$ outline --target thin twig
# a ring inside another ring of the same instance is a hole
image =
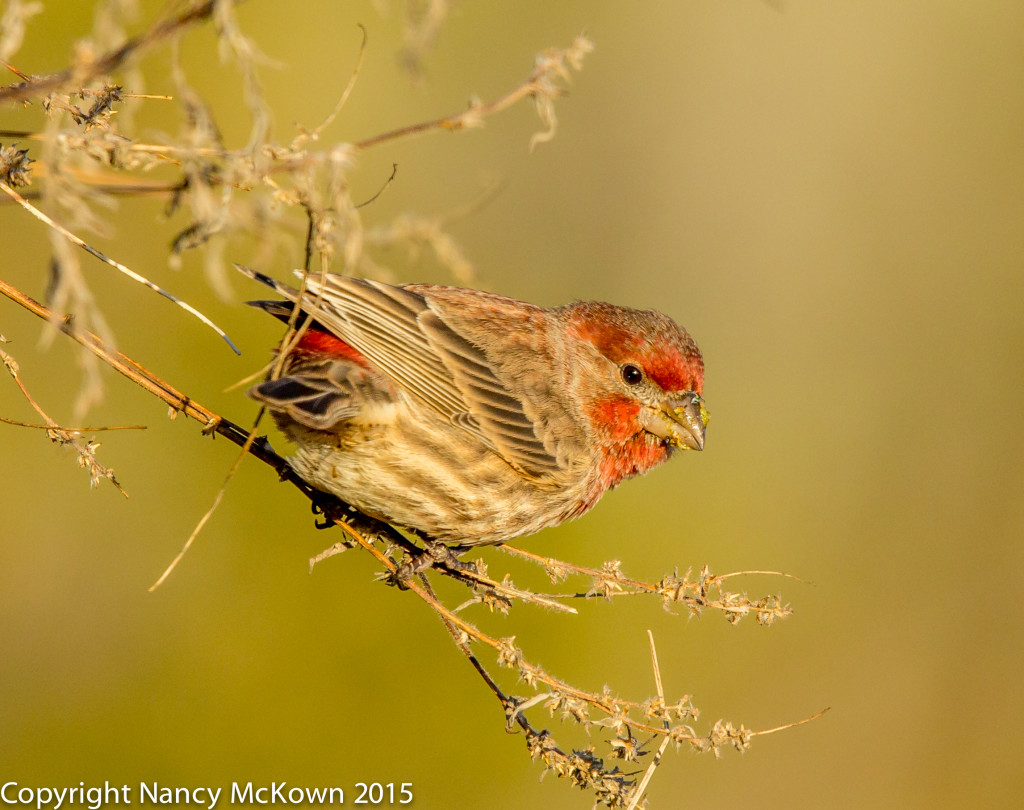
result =
[[[567,73],[564,68],[558,69],[554,62],[558,54],[567,54],[570,49],[577,49],[581,55],[592,49],[592,44],[584,37],[579,37],[568,50],[547,54],[547,59],[539,58],[537,67],[523,83],[494,101],[487,103],[476,100],[471,101],[468,109],[463,112],[397,128],[353,143],[356,149],[363,150],[388,141],[422,134],[435,130],[453,131],[482,126],[484,118],[505,110],[526,98],[553,91],[541,82],[548,81],[553,70],[564,77]]]
[[[590,599],[598,596],[607,599],[624,596],[651,595],[661,596],[667,608],[673,604],[684,604],[693,612],[707,608],[722,612],[733,623],[754,612],[760,624],[767,624],[790,615],[791,609],[776,597],[765,597],[759,600],[753,600],[745,595],[726,591],[721,588],[721,580],[747,573],[775,574],[795,579],[792,575],[766,571],[733,572],[722,575],[713,575],[705,565],[694,581],[689,580],[689,572],[681,579],[677,573],[665,575],[657,584],[626,577],[619,569],[619,560],[607,561],[600,570],[540,555],[504,543],[500,548],[508,553],[541,565],[553,580],[563,579],[571,573],[594,579],[594,585],[586,592],[564,593],[543,593],[538,596],[554,599]],[[718,598],[711,598],[711,589],[717,590]]]
[[[31,81],[31,77],[24,73],[19,70],[11,64],[5,60],[0,59],[0,63],[9,70],[14,73],[20,78],[24,81]]]
[[[393,163],[392,172],[391,174],[377,192],[368,199],[358,204],[353,205],[356,210],[367,206],[371,204],[381,197],[394,181],[397,175],[398,167],[398,163]]]
[[[245,442],[241,445],[241,450],[228,472],[210,507],[198,522],[182,548],[160,576],[147,590],[152,593],[167,579],[184,557],[203,528],[220,505],[227,490],[227,486],[248,454],[256,437],[256,431],[264,412],[262,406],[258,412],[252,428],[249,432]]]
[[[342,110],[355,86],[357,80],[362,68],[368,40],[368,31],[362,24],[357,24],[362,34],[362,39],[359,49],[356,62],[347,84],[333,110],[318,127],[309,132],[302,131],[293,142],[293,149],[299,149],[308,140],[316,141],[324,130],[333,123]]]
[[[59,444],[72,446],[77,453],[80,466],[89,470],[90,484],[94,486],[102,479],[107,479],[125,498],[130,497],[115,478],[113,469],[99,463],[95,456],[100,444],[95,442],[83,443],[79,436],[73,435],[76,431],[60,427],[43,409],[30,393],[21,378],[18,363],[6,352],[0,349],[0,360],[7,369],[22,394],[36,413],[45,421],[47,425],[40,426],[48,431],[49,438]]]
[[[95,334],[75,328],[69,319],[56,317],[49,309],[0,278],[0,293],[41,318],[55,324],[57,328],[94,354],[113,369],[161,400],[175,412],[180,412],[202,424],[205,430],[223,436],[240,446],[245,443],[249,433],[233,423],[199,404],[121,352],[109,349]],[[261,460],[274,466],[279,475],[287,476],[291,468],[278,456],[257,443],[249,451]]]
[[[110,426],[88,427],[75,427],[61,426],[46,424],[39,424],[27,423],[0,416],[0,422],[15,426],[33,429],[58,430],[70,433],[78,433],[108,431],[127,430],[146,430],[148,426],[142,425]]]
[[[537,563],[549,570],[568,571],[573,573],[596,578],[604,578],[608,576],[608,572],[582,566],[537,554],[508,544],[503,544],[500,548],[505,552]],[[620,584],[629,586],[641,591],[656,592],[656,586],[639,580],[631,579],[623,576],[616,576],[615,581]]]
[[[120,263],[106,256],[69,231],[23,198],[19,193],[2,181],[0,181],[0,190],[10,197],[33,215],[77,246],[141,284],[165,297],[188,312],[215,331],[230,347],[237,354],[242,353],[224,331],[206,316],[181,299]]]
[[[541,681],[562,695],[587,702],[609,715],[614,715],[623,708],[641,708],[642,704],[617,698],[611,703],[604,697],[580,690],[563,681],[549,675],[540,668],[524,660],[516,649],[511,647],[513,639],[500,639],[490,636],[454,614],[445,606],[412,582],[406,582],[407,587],[454,627],[470,638],[491,648],[500,654],[511,655],[521,673],[531,682]],[[348,523],[342,519],[339,525],[352,536],[393,575],[397,570],[397,566]],[[665,730],[623,717],[623,723],[635,730],[656,734],[665,734]],[[704,738],[674,735],[680,741],[698,741]]]
[[[638,784],[633,791],[627,810],[634,810],[643,798],[645,791],[662,759],[671,738],[667,733],[663,738],[655,755]],[[656,648],[652,632],[647,630],[658,698],[663,706],[665,702],[663,686]],[[664,723],[666,730],[670,727],[666,719]]]
[[[665,698],[660,668],[657,655],[657,652],[652,632],[648,629],[647,634],[648,636],[656,687],[658,697],[664,702]]]
[[[85,64],[78,64],[52,74],[30,78],[22,83],[0,87],[0,103],[21,101],[59,91],[67,85],[85,86],[95,78],[108,74],[118,69],[138,52],[145,50],[167,38],[177,31],[195,22],[208,18],[218,3],[228,0],[204,0],[193,5],[172,18],[156,21],[147,31],[128,39],[118,47]]]
[[[818,719],[830,711],[831,707],[827,707],[812,715],[800,720],[785,724],[769,729],[758,731],[750,732],[751,736],[764,736],[799,726],[813,721]]]

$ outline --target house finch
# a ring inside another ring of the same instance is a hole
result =
[[[249,302],[286,322],[296,303],[313,318],[306,332],[284,360],[281,375],[250,388],[248,395],[268,408],[281,429],[298,447],[290,463],[303,480],[388,523],[419,530],[434,540],[461,545],[499,543],[583,515],[612,487],[665,461],[675,448],[702,450],[708,416],[702,401],[703,363],[699,348],[687,332],[662,313],[584,301],[549,309],[476,290],[418,284],[396,286],[339,275],[307,276],[305,294],[245,267],[238,270],[270,287],[287,300]]]

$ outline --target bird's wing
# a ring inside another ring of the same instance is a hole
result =
[[[350,361],[324,360],[320,362],[299,364],[290,369],[287,375],[255,385],[248,392],[251,397],[274,411],[286,414],[297,423],[314,430],[329,431],[339,423],[355,417],[366,409],[365,396],[361,396],[349,373],[357,367]]]
[[[421,292],[331,273],[324,281],[312,274],[306,278],[307,291],[300,305],[318,321],[366,357],[371,364],[399,387],[475,437],[525,475],[539,479],[560,469],[557,459],[546,450],[524,408],[522,401],[496,376],[482,349],[450,325]],[[298,291],[275,282],[270,285],[294,301]],[[249,275],[267,283],[273,281],[248,271]]]

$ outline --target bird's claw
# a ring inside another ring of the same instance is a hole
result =
[[[425,541],[425,547],[421,552],[409,557],[400,565],[396,569],[388,579],[390,584],[395,585],[404,591],[407,587],[406,581],[432,567],[437,566],[459,572],[476,571],[476,565],[459,559],[456,554],[462,547],[451,548],[443,543],[435,541]]]
[[[321,530],[331,528],[336,525],[332,519],[326,515],[328,508],[334,504],[334,499],[330,496],[315,490],[311,496],[311,511],[314,515],[323,516],[323,521],[315,520],[314,525],[316,529]]]

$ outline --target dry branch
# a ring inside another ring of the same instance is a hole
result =
[[[126,62],[163,41],[177,31],[210,17],[217,5],[231,0],[205,0],[192,5],[173,17],[155,22],[146,32],[131,38],[115,49],[52,74],[30,78],[20,83],[0,87],[0,103],[18,102],[40,97],[70,88],[83,87],[98,77],[105,76],[121,68]]]

